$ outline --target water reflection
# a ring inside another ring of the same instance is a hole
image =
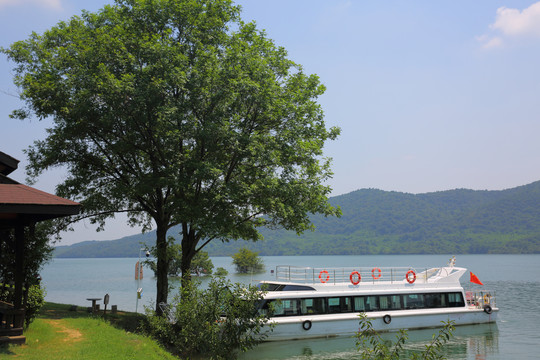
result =
[[[351,337],[330,338],[262,343],[256,348],[240,356],[240,359],[318,359],[322,360],[343,359],[361,359],[355,347],[355,339]],[[478,360],[491,358],[499,353],[498,340],[499,332],[496,324],[480,324],[482,325],[461,326],[457,327],[451,340],[445,345],[443,353],[450,360],[467,360],[471,359]],[[404,346],[403,359],[408,359],[413,352],[420,352],[431,342],[432,336],[438,329],[426,329],[408,331],[409,339]],[[382,334],[383,339],[394,341],[397,333]]]

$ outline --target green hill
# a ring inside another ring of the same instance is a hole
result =
[[[261,255],[313,255],[366,254],[511,253],[540,253],[540,182],[501,191],[479,191],[460,189],[422,194],[412,194],[371,189],[363,189],[329,199],[332,204],[341,207],[343,214],[341,218],[326,218],[318,215],[311,218],[317,229],[299,236],[291,232],[280,230],[260,229],[265,239],[256,243],[241,241],[224,242],[214,241],[204,249],[212,256],[229,256],[245,245]],[[89,241],[67,246],[61,246],[56,249],[56,257],[138,257],[141,242],[151,245],[154,240],[154,231],[146,234],[135,235],[112,241]],[[175,236],[179,232],[173,228],[168,234]]]

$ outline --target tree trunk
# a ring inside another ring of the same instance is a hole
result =
[[[191,281],[191,274],[190,269],[192,260],[195,255],[195,250],[197,243],[197,241],[193,230],[187,230],[187,226],[185,224],[183,227],[183,234],[181,246],[182,246],[182,255],[180,269],[181,267],[181,284],[183,288],[188,288],[188,286]]]
[[[167,240],[166,236],[167,232],[167,225],[158,222],[156,230],[156,245],[157,261],[156,272],[157,282],[156,305],[156,313],[160,317],[163,313],[159,305],[161,303],[167,303],[168,297],[168,266],[169,260],[167,254]]]

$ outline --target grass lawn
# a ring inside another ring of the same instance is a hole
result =
[[[85,308],[75,312],[69,311],[70,305],[46,303],[35,320],[25,332],[26,344],[21,346],[13,345],[6,347],[0,347],[0,359],[10,358],[37,359],[43,360],[52,359],[93,359],[113,359],[117,360],[128,359],[178,359],[160,346],[152,339],[139,334],[135,333],[142,315],[133,313],[108,314],[104,317],[87,313]]]

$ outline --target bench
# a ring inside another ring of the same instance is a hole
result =
[[[93,313],[97,313],[95,312],[99,311],[99,304],[97,304],[97,301],[101,300],[101,298],[87,298],[86,300],[90,301],[92,302],[91,311]]]

